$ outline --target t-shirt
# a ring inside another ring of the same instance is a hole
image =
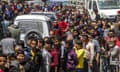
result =
[[[84,69],[84,53],[85,53],[84,49],[78,49],[80,50],[75,49],[76,55],[77,55],[78,63],[76,66],[76,68],[82,69],[83,67]]]

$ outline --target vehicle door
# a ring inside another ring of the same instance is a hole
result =
[[[97,7],[96,1],[92,0],[90,0],[88,3],[88,11],[90,16],[92,20],[94,20],[96,16],[94,10],[98,8]]]

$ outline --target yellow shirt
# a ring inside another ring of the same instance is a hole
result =
[[[35,55],[35,54],[31,49],[30,53],[31,51],[31,60],[33,60],[33,59]]]
[[[76,66],[77,70],[79,68],[80,69],[84,68],[84,53],[85,53],[84,49],[75,49],[76,55],[77,55],[78,63]]]

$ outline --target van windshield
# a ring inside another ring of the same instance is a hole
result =
[[[98,0],[98,4],[100,9],[120,9],[120,0]]]

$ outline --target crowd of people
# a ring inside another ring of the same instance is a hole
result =
[[[30,5],[26,4],[10,2],[12,3],[8,4],[8,3],[3,1],[0,5],[1,11],[0,16],[1,30],[0,30],[3,36],[1,39],[0,44],[1,51],[0,56],[0,72],[104,72],[102,71],[107,72],[107,70],[110,72],[117,72],[119,71],[120,51],[120,21],[118,18],[116,22],[112,22],[108,19],[106,19],[100,18],[99,13],[98,15],[96,11],[96,17],[95,21],[91,20],[90,16],[87,10],[83,8],[82,12],[78,9],[75,7],[63,6],[62,4],[58,6],[50,6],[46,4],[43,6],[31,4]],[[49,37],[41,38],[37,38],[34,34],[28,37],[28,39],[26,42],[15,38],[16,37],[12,37],[12,32],[8,31],[8,27],[11,21],[13,23],[15,17],[19,15],[26,14],[33,10],[42,11],[52,11],[57,13],[57,15],[58,19],[56,20],[51,21],[51,25],[49,34],[51,35]]]

